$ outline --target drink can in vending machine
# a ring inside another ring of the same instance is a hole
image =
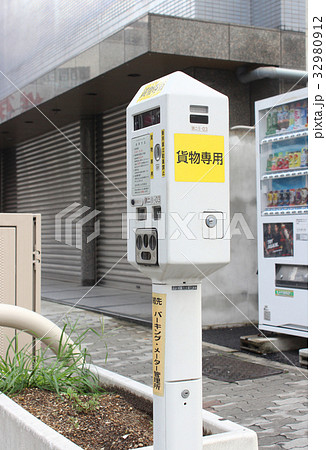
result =
[[[293,206],[295,205],[296,193],[296,189],[290,189],[290,194],[289,205]]]
[[[273,191],[269,191],[267,195],[267,205],[268,207],[272,207],[273,205]]]
[[[276,206],[284,206],[284,191],[282,190],[280,190],[278,196],[278,205]]]

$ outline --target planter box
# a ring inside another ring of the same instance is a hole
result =
[[[81,450],[81,448],[49,427],[29,413],[5,395],[1,393],[0,398],[0,450],[4,450],[16,448],[24,448],[24,450]],[[231,422],[216,415],[203,410],[203,427],[208,436],[203,437],[203,448],[206,450],[258,450],[257,435],[253,431]],[[150,387],[96,366],[91,366],[92,371],[99,376],[100,382],[103,387],[115,387],[134,395],[145,402],[152,402],[152,390]],[[142,447],[148,450],[154,447]]]

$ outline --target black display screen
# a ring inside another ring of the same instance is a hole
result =
[[[208,116],[203,115],[199,115],[191,114],[190,117],[190,123],[208,124],[209,123],[208,118]]]
[[[160,123],[160,107],[153,109],[134,116],[134,130],[138,130],[144,128]]]

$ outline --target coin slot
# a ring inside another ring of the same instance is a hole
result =
[[[146,249],[148,246],[148,236],[146,233],[143,237],[143,244]]]

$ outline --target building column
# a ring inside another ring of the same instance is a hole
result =
[[[81,165],[81,205],[86,206],[90,208],[85,215],[86,216],[95,210],[96,204],[95,173],[95,168],[92,163],[95,163],[95,116],[87,116],[80,119],[80,135]],[[87,237],[91,236],[94,231],[94,226],[97,218],[95,217],[84,223],[82,227],[81,272],[81,281],[82,285],[93,285],[96,281],[96,238],[87,243]]]

